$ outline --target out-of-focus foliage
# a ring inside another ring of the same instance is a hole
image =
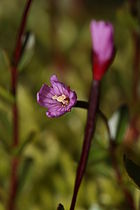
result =
[[[116,57],[112,66],[104,78],[101,91],[101,109],[109,118],[123,103],[127,104],[130,109],[130,116],[139,109],[134,110],[131,103],[132,97],[132,81],[133,55],[134,51],[132,37],[132,29],[140,30],[139,26],[136,20],[129,14],[127,1],[115,0],[117,1],[109,0],[103,1],[89,0],[85,1],[81,0],[63,0],[59,1],[53,0],[37,0],[33,2],[29,16],[26,30],[31,32],[32,36],[19,65],[18,99],[20,126],[20,141],[19,150],[12,153],[21,154],[19,171],[20,181],[20,186],[17,197],[17,205],[19,210],[56,210],[59,203],[63,203],[66,210],[70,208],[69,207],[72,195],[77,164],[80,156],[81,149],[84,132],[86,116],[86,110],[74,109],[66,115],[56,119],[48,119],[45,114],[45,109],[40,107],[36,101],[36,94],[43,83],[49,83],[49,79],[52,74],[56,74],[61,80],[77,92],[78,99],[88,100],[90,84],[92,78],[91,65],[91,39],[89,29],[89,24],[91,19],[103,19],[111,21],[115,27]],[[12,143],[12,124],[11,107],[14,100],[10,93],[10,62],[15,44],[16,36],[24,6],[25,0],[20,1],[16,0],[1,0],[0,3],[0,210],[4,210],[7,203],[10,177],[10,162],[12,154],[10,147]],[[97,124],[96,134],[91,149],[87,170],[78,196],[77,207],[78,210],[126,210],[124,194],[116,180],[115,173],[113,169],[109,152],[109,145],[107,129],[103,121],[99,118]],[[123,180],[128,188],[134,195],[138,194],[137,189],[131,183],[123,167],[123,163],[122,158],[123,152],[121,148],[122,141],[118,144],[117,156]],[[137,154],[139,154],[140,148],[140,143],[137,141]]]
[[[139,188],[140,186],[140,179],[139,175],[140,173],[140,169],[139,165],[138,165],[133,161],[127,157],[125,155],[124,158],[124,163],[128,174]]]
[[[126,105],[122,105],[117,111],[112,114],[114,115],[110,117],[112,118],[110,118],[108,123],[109,125],[111,138],[117,142],[115,143],[121,143],[123,141],[126,130],[128,126],[129,120],[129,114],[128,107]]]

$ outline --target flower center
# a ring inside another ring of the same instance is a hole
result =
[[[69,98],[67,97],[63,94],[59,96],[55,95],[51,98],[54,100],[56,100],[61,103],[63,104],[61,105],[68,105],[69,103]]]

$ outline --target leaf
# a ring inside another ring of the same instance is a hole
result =
[[[138,19],[131,15],[131,14],[128,10],[126,11],[125,12],[120,10],[120,12],[119,10],[117,14],[119,21],[120,19],[121,25],[122,23],[125,27],[129,27],[131,30],[135,30],[139,31],[139,23]]]
[[[140,165],[138,165],[133,161],[130,159],[125,155],[124,156],[124,165],[127,172],[129,176],[138,187],[140,188]]]
[[[23,188],[28,176],[31,169],[31,167],[33,163],[33,159],[29,157],[27,158],[26,158],[23,164],[22,169],[19,176],[19,180],[18,191],[18,195],[20,193]]]
[[[8,149],[8,145],[11,139],[12,131],[12,127],[11,122],[8,115],[9,113],[5,110],[0,109],[0,139],[3,145],[6,150]]]
[[[117,141],[115,142],[121,143],[121,141],[122,141],[126,130],[128,125],[129,119],[129,114],[128,107],[126,105],[122,105],[113,115],[109,121],[109,126],[112,139],[114,139]]]
[[[6,69],[10,69],[10,62],[8,57],[6,53],[3,49],[0,49],[0,64],[1,68]]]
[[[64,210],[64,208],[62,204],[59,204],[57,208],[57,210]]]
[[[18,149],[17,151],[17,155],[21,155],[21,154],[24,150],[34,139],[36,133],[33,131],[32,132],[31,131],[26,139]]]
[[[33,55],[33,53],[35,42],[35,38],[33,34],[29,32],[28,32],[24,35],[26,36],[22,38],[24,38],[23,43],[22,49],[21,56],[18,68],[20,72],[25,69],[26,65],[27,66],[31,59]]]
[[[10,74],[10,61],[8,57],[8,56],[4,50],[0,49],[0,84],[5,87],[5,86],[9,88],[10,86],[10,79],[11,75]]]
[[[0,142],[2,145],[4,149],[7,153],[8,154],[10,154],[10,148],[6,141],[1,137],[0,138]]]
[[[0,96],[6,100],[7,102],[12,103],[14,102],[14,98],[10,92],[1,86],[0,87]]]

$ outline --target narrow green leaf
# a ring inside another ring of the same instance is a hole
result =
[[[8,154],[10,154],[10,148],[6,141],[1,137],[0,138],[0,144],[2,145],[4,149],[7,153]]]
[[[117,13],[117,15],[121,23],[122,24],[131,29],[132,30],[140,31],[139,30],[139,22],[137,18],[132,15],[131,14],[128,10],[124,12],[120,11]]]
[[[124,105],[120,107],[119,112],[120,113],[119,118],[117,129],[116,136],[116,140],[119,144],[123,139],[124,135],[128,125],[129,119],[129,111],[127,106],[125,105]]]
[[[1,86],[0,87],[0,96],[7,101],[7,102],[12,103],[14,102],[14,98],[10,92]]]
[[[6,53],[3,49],[0,49],[0,82],[1,86],[5,87],[6,86],[8,88],[10,88],[10,82],[11,78],[10,69],[10,61],[7,54]]]
[[[129,176],[138,187],[140,188],[140,165],[138,165],[133,161],[130,159],[125,155],[124,156],[124,165],[127,172]]]
[[[26,181],[28,176],[31,169],[31,167],[33,163],[33,159],[29,157],[27,158],[26,158],[23,164],[21,171],[19,175],[19,179],[18,192],[17,194],[19,194],[22,190]]]
[[[21,57],[18,68],[20,72],[25,69],[26,65],[27,66],[31,59],[33,55],[35,42],[35,38],[33,34],[29,32],[28,31],[25,35],[24,39],[23,44],[21,55]]]
[[[30,133],[27,138],[23,143],[18,149],[16,153],[17,155],[21,155],[21,154],[24,150],[34,139],[36,133],[34,131],[30,132]]]
[[[110,131],[112,139],[116,140],[117,143],[121,143],[121,141],[122,141],[126,130],[128,125],[129,119],[129,114],[128,107],[126,105],[122,105],[112,116],[110,119],[108,124],[109,124]]]
[[[1,68],[8,69],[10,69],[10,61],[7,54],[6,53],[3,49],[0,49],[0,64]]]
[[[0,139],[4,146],[7,146],[4,148],[8,148],[8,145],[11,139],[12,131],[12,127],[11,122],[9,118],[8,114],[6,110],[5,111],[0,109]]]

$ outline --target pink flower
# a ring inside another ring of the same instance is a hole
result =
[[[94,79],[97,80],[101,80],[102,78],[102,77],[107,70],[109,66],[113,60],[115,54],[114,45],[114,30],[112,24],[102,21],[96,22],[98,21],[91,21],[90,27],[91,31],[92,42],[93,56],[93,69]]]
[[[37,94],[37,102],[42,106],[48,109],[46,113],[47,116],[51,118],[56,117],[58,117],[66,113],[67,112],[71,111],[71,108],[76,104],[77,100],[77,96],[75,92],[71,90],[71,89],[61,82],[60,82],[56,76],[57,75],[52,75],[50,79],[51,84],[50,88],[48,85],[44,84],[43,84],[41,88]]]

